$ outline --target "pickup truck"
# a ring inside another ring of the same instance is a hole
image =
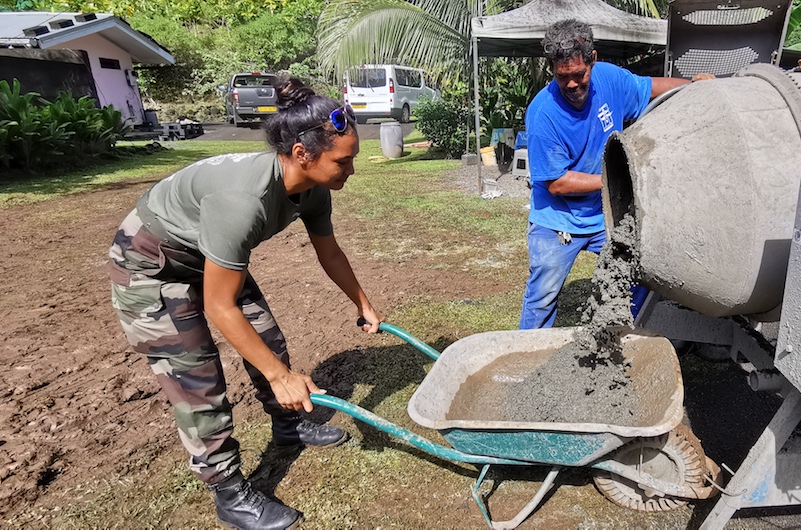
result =
[[[223,94],[225,102],[227,121],[237,126],[243,125],[252,120],[262,119],[266,116],[277,112],[276,102],[277,97],[273,86],[277,78],[275,75],[258,72],[236,73],[230,78],[227,85],[219,85],[219,89]]]

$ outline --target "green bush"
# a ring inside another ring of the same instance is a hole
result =
[[[469,109],[465,106],[440,99],[422,99],[412,113],[417,117],[417,127],[427,140],[431,141],[434,146],[443,150],[448,158],[457,158],[465,153],[467,136],[470,130],[469,124],[470,116]]]
[[[801,2],[794,2],[794,7],[792,11],[790,21],[788,25],[787,34],[784,45],[787,47],[796,45],[801,43]]]
[[[121,113],[111,106],[97,108],[95,100],[85,97],[75,100],[69,94],[61,93],[53,103],[42,99],[35,92],[21,93],[21,85],[15,78],[11,85],[5,80],[0,81],[0,161],[6,168],[20,168],[30,172],[48,167],[62,166],[66,163],[82,161],[88,156],[95,156],[109,152],[130,127],[123,122]]]
[[[110,106],[98,109],[94,100],[85,96],[75,100],[70,94],[60,93],[56,100],[48,104],[41,109],[41,115],[44,121],[56,125],[69,134],[68,147],[72,157],[96,156],[111,150],[116,144],[117,140],[123,136],[130,128],[123,124],[121,112]]]

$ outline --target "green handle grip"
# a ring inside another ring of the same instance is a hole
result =
[[[379,326],[380,330],[394,335],[402,339],[435,361],[439,358],[440,354],[441,353],[424,342],[403,329],[394,325],[383,322],[381,322]],[[360,328],[369,322],[362,317],[360,317],[357,322],[357,324]]]

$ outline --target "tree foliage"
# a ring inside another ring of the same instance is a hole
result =
[[[150,36],[171,53],[176,60],[175,66],[146,68],[141,71],[140,84],[145,95],[160,101],[179,101],[216,95],[216,87],[226,82],[230,75],[237,72],[257,70],[272,71],[286,70],[292,64],[304,62],[315,53],[317,20],[326,0],[49,0],[0,0],[0,6],[15,10],[70,11],[111,13],[125,20],[134,28]]]
[[[11,10],[22,11],[59,11],[111,13],[125,19],[136,14],[170,18],[188,26],[193,24],[230,27],[256,19],[266,13],[298,12],[319,13],[322,2],[315,0],[134,0],[0,0],[0,5],[7,5]]]
[[[670,0],[613,0],[606,2],[620,9],[632,13],[658,18],[664,16],[667,12],[667,6]]]
[[[785,46],[792,46],[801,43],[801,0],[794,0],[793,4],[793,8],[787,30],[787,36],[785,42]]]
[[[481,113],[482,125],[486,130],[503,127],[507,128],[524,129],[525,110],[537,92],[549,82],[551,78],[546,62],[540,58],[488,58],[481,61],[479,72],[480,79],[484,80],[480,88]]]
[[[497,14],[517,7],[527,2],[510,0],[330,0],[320,16],[318,54],[321,67],[339,79],[350,66],[374,63],[394,63],[424,68],[438,78],[443,87],[443,103],[432,102],[420,109],[418,125],[430,126],[426,136],[452,155],[467,144],[466,131],[461,128],[461,112],[470,105],[469,83],[472,76],[470,56],[472,39],[471,22],[474,17]],[[536,59],[521,60],[482,58],[480,96],[485,128],[522,126],[524,109],[536,91],[545,84],[547,76],[544,64]],[[609,0],[610,4],[639,13],[657,17],[665,10],[667,0]],[[443,134],[449,126],[453,129],[453,134]]]

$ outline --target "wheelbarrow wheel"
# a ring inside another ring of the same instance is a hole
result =
[[[674,483],[701,487],[705,486],[705,474],[716,478],[720,471],[715,464],[705,456],[698,440],[686,426],[681,425],[676,429],[659,437],[637,439],[618,449],[612,457],[615,461],[640,469],[656,478]],[[603,495],[617,505],[633,510],[651,512],[670,511],[686,505],[690,501],[681,498],[662,496],[642,489],[634,483],[607,472],[599,472],[594,478],[595,485]]]

